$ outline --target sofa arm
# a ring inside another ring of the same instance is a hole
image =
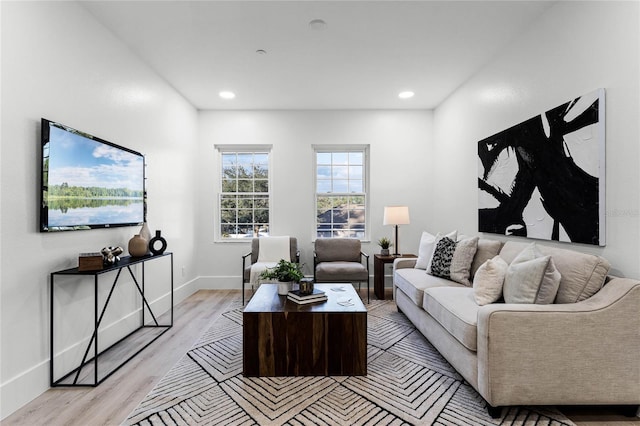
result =
[[[574,304],[531,305],[509,304],[493,304],[480,307],[478,314],[478,391],[493,406],[511,405],[635,404],[640,404],[640,294],[640,281],[620,278],[614,278],[591,298]]]
[[[395,270],[399,269],[408,268],[412,268],[416,265],[417,258],[396,258],[393,263],[393,270],[395,273]]]

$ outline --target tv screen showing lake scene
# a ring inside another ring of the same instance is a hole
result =
[[[144,221],[144,158],[142,154],[119,146],[60,124],[42,119],[42,184],[41,231],[45,232],[139,225]]]

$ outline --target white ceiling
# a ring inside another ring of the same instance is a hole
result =
[[[430,109],[435,107],[497,54],[513,39],[554,3],[544,1],[204,1],[91,1],[82,3],[92,14],[198,109]],[[322,19],[328,24],[324,30],[315,30],[308,25],[313,19]],[[236,92],[235,100],[223,100],[217,95],[222,89]],[[396,95],[403,90],[416,92],[410,100],[400,100]],[[267,51],[264,55],[256,54],[258,48]]]

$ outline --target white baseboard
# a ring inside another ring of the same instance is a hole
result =
[[[4,419],[49,389],[49,359],[47,358],[36,365],[5,381],[0,384],[0,420]],[[131,313],[117,321],[100,329],[100,340],[105,342],[118,340],[128,328],[132,317],[136,316],[140,310]],[[179,303],[198,290],[196,278],[174,289],[174,306]],[[90,337],[85,340],[80,341],[56,353],[56,365],[71,357],[70,353],[77,351],[78,346],[85,348]],[[168,304],[169,292],[154,300],[149,302],[153,309],[163,303]]]
[[[231,289],[236,290],[241,290],[241,276],[201,276],[197,278],[197,288],[204,290],[227,290]]]
[[[0,420],[2,420],[49,389],[49,360],[47,359],[16,376],[0,384]]]

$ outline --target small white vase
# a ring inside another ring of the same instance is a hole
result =
[[[152,238],[151,235],[147,222],[143,222],[142,228],[140,230],[139,235],[146,240],[147,244],[146,251],[145,249],[145,254],[149,254],[150,253],[148,244]]]
[[[279,295],[287,295],[292,289],[292,282],[278,282],[278,290],[277,290]]]

